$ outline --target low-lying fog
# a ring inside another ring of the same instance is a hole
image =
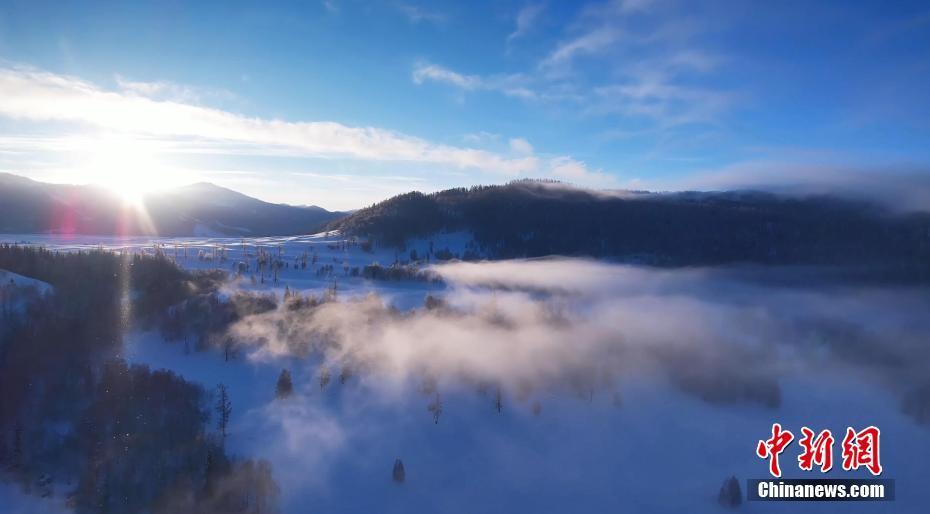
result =
[[[418,308],[397,308],[394,296],[345,280],[337,301],[306,309],[282,301],[276,310],[242,319],[229,330],[246,357],[227,363],[218,355],[185,355],[178,346],[159,343],[155,335],[139,336],[128,350],[130,359],[172,369],[211,388],[218,382],[229,384],[234,407],[230,444],[238,452],[271,460],[280,488],[285,512],[407,512],[417,510],[451,512],[602,512],[616,509],[651,512],[716,511],[716,492],[725,477],[763,478],[767,465],[753,454],[756,441],[767,437],[775,420],[798,434],[802,425],[839,433],[873,424],[881,427],[884,477],[898,479],[896,503],[843,505],[854,511],[904,512],[930,501],[922,480],[930,469],[922,457],[930,452],[928,371],[930,367],[930,297],[925,289],[866,287],[823,277],[817,270],[712,269],[659,270],[572,259],[443,264],[432,267],[447,286],[423,285],[419,292],[430,300]],[[288,400],[274,400],[274,382],[284,366],[293,374],[296,394]],[[781,457],[787,476],[816,476],[798,470],[793,446]],[[408,481],[400,486],[390,481],[394,458],[403,458]],[[791,511],[791,504],[743,505],[749,511]],[[835,468],[830,477],[858,475]],[[811,505],[826,513],[837,504]]]
[[[778,379],[788,373],[847,373],[866,383],[902,391],[922,385],[930,358],[924,338],[930,327],[930,300],[924,291],[868,289],[824,283],[819,288],[775,285],[761,279],[786,271],[700,270],[661,271],[580,260],[562,259],[438,265],[431,268],[451,286],[423,308],[400,312],[377,293],[324,304],[316,309],[293,309],[283,304],[275,311],[245,318],[230,331],[238,342],[259,347],[263,356],[302,355],[321,352],[328,367],[363,371],[363,379],[401,383],[409,379],[435,381],[442,388],[470,384],[498,386],[527,401],[538,391],[566,387],[577,393],[614,392],[617,379],[661,374],[681,389],[713,402],[755,402],[775,408],[780,404]]]

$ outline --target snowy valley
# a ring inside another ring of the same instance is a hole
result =
[[[929,354],[924,349],[900,361],[874,362],[867,356],[878,349],[892,356],[914,351],[916,326],[927,330],[926,297],[912,289],[841,284],[813,287],[783,279],[799,270],[719,268],[665,270],[578,259],[467,262],[436,259],[437,251],[459,255],[471,246],[469,235],[460,233],[408,242],[405,249],[375,247],[333,232],[306,236],[252,239],[46,238],[11,236],[7,239],[67,252],[91,250],[162,257],[190,270],[222,270],[227,277],[210,296],[217,305],[244,302],[243,293],[270,303],[262,312],[241,316],[217,333],[137,327],[127,333],[120,356],[129,363],[167,369],[211,392],[209,431],[217,433],[216,387],[224,385],[231,407],[224,440],[228,453],[268,462],[278,488],[274,498],[282,512],[600,512],[634,507],[637,512],[718,512],[717,490],[731,474],[741,480],[765,476],[765,463],[752,452],[774,421],[796,428],[811,425],[841,433],[847,423],[881,425],[884,466],[897,481],[898,500],[887,504],[852,504],[850,512],[904,512],[928,501],[919,484],[928,464],[910,455],[930,452],[925,413],[928,397],[917,396]],[[3,492],[23,513],[49,510],[69,489],[62,483],[46,504]],[[791,503],[742,504],[745,512],[792,512]],[[404,482],[391,479],[396,459],[404,463]],[[402,274],[372,273],[373,266],[406,270]],[[288,375],[287,394],[275,389],[285,369]],[[806,476],[787,460],[787,476]],[[905,401],[917,402],[918,410],[902,408]],[[882,320],[882,333],[874,332],[874,320]],[[835,468],[828,477],[850,474]]]

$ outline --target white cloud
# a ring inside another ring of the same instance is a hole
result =
[[[716,71],[724,59],[703,49],[695,40],[707,26],[699,20],[681,19],[666,9],[655,9],[657,2],[650,0],[627,0],[594,4],[584,7],[575,19],[567,24],[564,37],[533,67],[525,72],[505,74],[467,74],[430,63],[419,63],[413,71],[414,83],[435,82],[453,86],[464,91],[494,91],[513,97],[570,109],[584,115],[605,116],[647,123],[648,128],[661,132],[678,126],[692,124],[719,125],[723,117],[737,102],[739,96],[730,91],[708,86],[707,76]],[[523,8],[517,18],[517,29],[508,36],[508,42],[529,30],[543,4],[531,4]],[[582,66],[578,59],[583,57],[593,61]]]
[[[416,5],[402,2],[398,2],[393,5],[400,12],[407,17],[410,22],[414,23],[427,22],[436,24],[446,22],[447,16],[443,13],[428,10]]]
[[[197,87],[179,84],[168,81],[157,81],[151,82],[130,80],[118,74],[114,76],[118,87],[126,94],[141,96],[152,99],[171,100],[188,103],[198,103],[207,99],[230,100],[235,98],[234,94],[224,89]]]
[[[608,8],[616,12],[626,14],[645,11],[653,5],[656,4],[656,0],[614,0],[606,4]]]
[[[548,162],[549,173],[552,178],[569,182],[575,184],[595,188],[602,188],[615,187],[617,184],[616,179],[600,170],[590,170],[585,163],[566,156],[552,157]]]
[[[686,177],[662,180],[654,180],[644,183],[645,187],[655,190],[758,190],[791,195],[833,195],[860,199],[877,203],[896,212],[921,211],[930,211],[930,173],[927,169],[910,165],[888,166],[883,167],[866,165],[851,159],[840,159],[805,153],[800,160],[776,159],[739,162],[717,169],[711,169],[695,172]],[[790,152],[782,148],[781,153]]]
[[[500,140],[501,136],[500,134],[484,131],[479,131],[477,132],[469,133],[462,136],[463,140],[473,144],[486,144],[490,142],[495,142]]]
[[[540,64],[540,68],[551,72],[564,72],[571,67],[572,61],[578,57],[606,52],[610,47],[623,38],[631,35],[624,27],[629,17],[635,14],[646,12],[655,2],[651,0],[615,0],[605,3],[585,6],[572,28],[576,35],[559,43]],[[633,26],[629,32],[635,32]]]
[[[497,91],[509,96],[529,100],[537,99],[537,94],[528,85],[526,77],[518,74],[489,76],[485,77],[460,73],[441,66],[429,63],[422,62],[415,65],[412,77],[414,83],[420,85],[428,81],[448,84],[467,91],[484,90]]]
[[[551,69],[569,66],[574,58],[578,56],[600,52],[618,40],[622,33],[617,28],[610,26],[604,26],[582,34],[576,37],[561,43],[541,62],[540,67],[547,69]]]
[[[513,152],[520,155],[531,155],[534,153],[534,149],[532,145],[525,139],[521,138],[512,138],[509,142],[510,147]]]
[[[437,143],[383,128],[349,126],[330,121],[291,121],[257,118],[174,99],[157,99],[152,96],[189,98],[189,89],[166,82],[134,82],[119,78],[120,89],[110,90],[77,78],[24,67],[0,68],[0,118],[42,123],[45,130],[39,134],[0,133],[0,164],[6,169],[20,168],[36,178],[54,176],[66,182],[92,181],[83,162],[113,146],[113,141],[134,141],[150,150],[152,161],[167,176],[169,170],[192,174],[190,165],[175,164],[171,159],[192,155],[292,157],[324,160],[331,163],[365,161],[384,168],[388,174],[398,174],[397,164],[433,175],[439,165],[443,174],[473,172],[482,180],[492,182],[500,178],[543,177],[564,180],[583,187],[616,187],[615,179],[603,171],[589,169],[583,162],[564,155],[540,154],[527,140],[480,132],[464,137],[473,147]],[[422,79],[441,77],[459,81],[458,74],[444,74],[440,68],[426,68],[420,75]],[[433,189],[449,183],[431,180]],[[475,79],[465,77],[462,83],[471,84]],[[199,177],[209,175],[208,170],[200,170]]]
[[[696,72],[705,73],[712,71],[717,67],[720,62],[720,57],[695,49],[685,49],[671,56],[666,63],[669,68],[681,70],[691,70]]]
[[[545,4],[529,4],[520,9],[516,17],[514,31],[508,35],[507,40],[508,43],[526,35],[532,30],[541,14],[545,8]]]
[[[652,70],[645,70],[640,74],[632,73],[627,76],[625,81],[595,88],[594,95],[588,107],[588,112],[599,114],[618,114],[629,117],[649,118],[661,126],[668,127],[692,123],[713,123],[733,102],[732,96],[728,93],[676,84],[672,78]]]
[[[311,157],[338,157],[378,161],[410,161],[481,170],[513,176],[536,171],[537,161],[529,157],[510,158],[483,150],[433,143],[421,138],[377,127],[353,127],[330,121],[291,121],[250,117],[227,111],[195,105],[176,100],[157,100],[146,96],[159,87],[134,85],[130,91],[111,91],[77,78],[24,67],[0,68],[0,116],[18,120],[80,124],[109,131],[138,136],[184,140],[194,139],[206,146],[244,145],[259,152],[284,150]]]
[[[441,82],[453,85],[463,89],[471,90],[482,87],[483,82],[480,77],[473,75],[465,75],[437,65],[424,63],[416,65],[412,77],[414,82],[419,85],[427,81]]]

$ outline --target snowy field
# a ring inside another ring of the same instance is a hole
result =
[[[11,312],[21,312],[30,300],[52,292],[53,288],[50,284],[28,277],[23,276],[6,270],[0,269],[0,315],[7,309]]]
[[[284,238],[64,239],[51,236],[0,236],[0,241],[27,242],[67,251],[101,247],[118,251],[164,253],[186,269],[222,268],[235,277],[225,289],[320,295],[336,285],[340,301],[307,318],[280,309],[239,322],[231,331],[239,340],[264,340],[228,363],[219,352],[192,352],[151,332],[130,334],[125,350],[127,360],[173,371],[212,390],[219,382],[228,385],[233,411],[228,444],[235,454],[270,460],[281,491],[282,512],[448,512],[477,513],[724,512],[715,499],[724,478],[765,478],[768,467],[753,451],[777,421],[798,435],[802,425],[842,434],[846,427],[881,427],[883,477],[897,480],[895,503],[743,503],[740,512],[923,512],[930,499],[924,480],[930,471],[930,430],[902,413],[901,396],[926,369],[927,295],[922,291],[833,287],[826,289],[775,286],[716,270],[662,271],[572,259],[436,264],[427,241],[412,242],[404,252],[383,248],[365,249],[333,233]],[[411,261],[410,250],[416,250],[420,268],[430,267],[444,282],[377,281],[351,275],[351,268]],[[796,441],[781,457],[786,478],[817,478],[820,474],[798,470]],[[260,279],[254,262],[259,252],[269,252],[289,264],[274,277],[265,269]],[[289,399],[275,400],[275,381],[283,367],[292,373],[296,393]],[[465,233],[432,240],[433,248],[461,254],[470,240]],[[874,363],[871,352],[912,355],[910,361],[892,367]],[[391,481],[391,467],[399,457],[406,467],[406,482]],[[441,297],[449,309],[424,310],[427,294]],[[868,477],[867,471],[845,472],[836,465],[829,478]],[[314,340],[322,332],[339,343],[326,346]],[[16,492],[0,487],[0,503]],[[332,273],[318,272],[325,265],[333,265]],[[341,381],[341,369],[354,371]]]
[[[388,298],[401,309],[421,305],[425,294],[423,285],[398,282],[374,282],[351,276],[351,269],[373,264],[387,267],[395,263],[411,263],[411,251],[418,252],[420,265],[426,266],[431,244],[435,251],[446,249],[456,256],[461,256],[472,239],[465,233],[444,234],[428,240],[412,240],[404,251],[391,248],[373,248],[366,251],[359,242],[343,237],[337,231],[312,235],[256,238],[173,238],[0,234],[0,242],[33,245],[61,251],[106,249],[110,251],[153,255],[160,251],[181,266],[190,269],[222,269],[239,278],[232,286],[246,290],[276,292],[280,297],[286,288],[318,294],[330,289],[335,282],[338,291],[351,297],[376,292]],[[282,261],[288,267],[279,269],[276,282],[270,268],[263,269],[264,281],[260,277],[257,260],[260,251]],[[332,273],[316,273],[324,266],[332,266]],[[247,264],[248,270],[238,275],[239,263]],[[299,266],[306,257],[306,268]],[[251,284],[252,275],[256,278],[256,284]]]

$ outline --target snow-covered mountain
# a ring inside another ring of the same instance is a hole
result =
[[[40,182],[9,174],[0,174],[0,233],[52,233],[108,235],[166,235],[170,236],[217,235],[245,236],[250,235],[282,235],[312,233],[323,224],[340,217],[342,213],[328,211],[317,206],[299,207],[265,202],[213,184],[199,183],[149,194],[143,198],[142,209],[129,205],[112,191],[97,186],[54,184]]]

